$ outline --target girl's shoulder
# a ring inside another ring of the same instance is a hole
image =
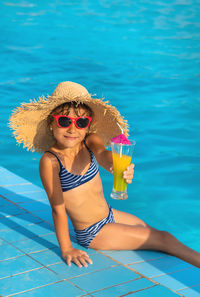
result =
[[[49,152],[50,151],[45,151],[47,152],[44,152],[40,159],[39,165],[39,169],[43,168],[44,167],[49,170],[55,168],[55,169],[59,169],[60,165],[59,167],[58,161],[58,157],[56,157],[56,155]]]
[[[52,154],[48,151],[45,151],[41,157],[40,159],[40,163],[44,163],[49,162],[55,158],[56,157],[52,155],[54,154]]]

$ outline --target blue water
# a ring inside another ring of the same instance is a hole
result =
[[[1,69],[0,76],[1,97],[0,102],[0,165],[36,184],[41,186],[38,169],[40,154],[28,152],[21,146],[17,146],[7,125],[11,110],[21,103],[42,95],[51,94],[59,82],[69,80],[83,84],[92,93],[100,97],[104,97],[117,107],[130,124],[130,135],[136,142],[134,155],[135,171],[134,181],[128,188],[129,197],[127,201],[115,201],[109,197],[112,186],[112,177],[105,170],[101,171],[105,195],[112,206],[135,214],[154,227],[171,232],[186,244],[200,251],[200,155],[199,151],[200,143],[200,21],[200,3],[194,0],[172,1],[127,1],[90,0],[76,1],[5,1],[0,2],[1,17],[0,22],[1,33],[0,38]]]

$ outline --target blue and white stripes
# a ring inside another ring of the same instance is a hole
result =
[[[86,144],[85,144],[90,154],[91,158],[91,163],[89,168],[85,175],[76,175],[69,172],[66,169],[62,164],[60,160],[55,153],[54,153],[50,151],[45,151],[54,155],[57,159],[60,165],[60,169],[59,176],[61,184],[62,190],[64,192],[70,190],[83,184],[87,182],[93,178],[98,172],[99,171],[99,167],[95,157],[93,153],[88,147]]]
[[[76,238],[79,244],[86,248],[88,248],[91,242],[98,233],[102,228],[105,224],[110,223],[115,223],[114,218],[112,210],[112,209],[109,205],[109,213],[107,217],[98,222],[83,230],[74,230],[75,232]]]
[[[91,179],[98,173],[99,169],[99,167],[95,157],[93,153],[89,150],[91,157],[91,163],[89,168],[85,175],[75,175],[67,171],[61,163],[61,169],[59,174],[61,185],[63,192],[67,191],[87,182]]]

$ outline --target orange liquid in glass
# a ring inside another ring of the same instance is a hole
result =
[[[114,190],[117,191],[121,192],[126,190],[127,186],[127,184],[124,178],[123,177],[123,173],[131,163],[131,157],[126,155],[122,155],[115,153],[112,154],[113,158],[113,169],[114,173],[113,174],[114,178],[113,183]]]

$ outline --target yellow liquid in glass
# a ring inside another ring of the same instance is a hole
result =
[[[127,187],[127,184],[124,178],[123,177],[123,173],[130,164],[131,162],[131,157],[126,155],[122,155],[114,153],[112,154],[113,158],[113,168],[114,174],[113,186],[115,191],[119,191],[120,192],[125,191]]]

